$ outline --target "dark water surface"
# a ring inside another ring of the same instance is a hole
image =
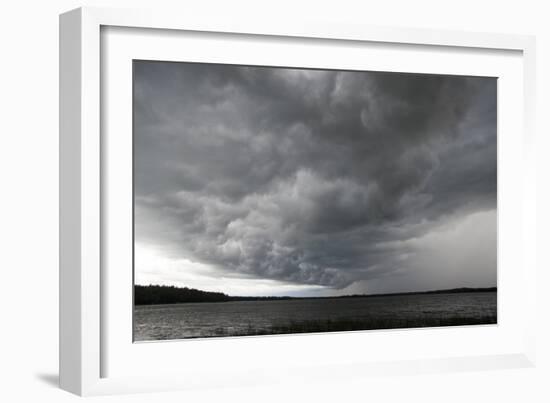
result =
[[[260,301],[244,301],[213,303],[192,303],[165,305],[136,306],[134,313],[134,337],[136,341],[210,337],[313,332],[437,326],[487,324],[496,323],[497,309],[497,292],[476,292],[472,293],[426,294],[367,297]]]

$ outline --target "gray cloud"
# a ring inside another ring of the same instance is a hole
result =
[[[136,240],[162,246],[167,254],[212,265],[232,275],[338,288],[399,274],[405,257],[418,252],[411,240],[424,236],[445,223],[481,211],[496,210],[496,79],[471,77],[364,72],[348,72],[141,61],[134,63],[134,109]],[[497,278],[493,259],[479,259],[481,270]],[[496,256],[496,248],[486,253]]]

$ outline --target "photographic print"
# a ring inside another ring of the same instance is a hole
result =
[[[488,77],[317,69],[133,60],[134,341],[140,341],[407,328],[497,324],[497,78]]]

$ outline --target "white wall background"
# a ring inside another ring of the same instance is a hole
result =
[[[547,291],[549,260],[545,253],[549,238],[545,229],[550,223],[548,210],[544,207],[550,205],[550,167],[547,111],[549,107],[550,41],[549,12],[544,1],[435,1],[424,0],[328,1],[253,1],[239,0],[169,1],[115,0],[102,2],[61,0],[46,1],[32,0],[7,1],[1,4],[0,41],[0,179],[0,400],[7,402],[29,401],[56,402],[76,401],[76,397],[57,389],[58,323],[58,228],[58,14],[81,5],[98,5],[116,7],[149,7],[176,6],[186,13],[227,15],[246,13],[251,19],[258,15],[269,15],[274,19],[315,17],[327,20],[371,24],[535,34],[538,39],[538,121],[540,178],[539,207],[539,318],[539,364],[535,369],[493,371],[469,373],[370,378],[335,384],[306,384],[287,388],[281,386],[92,398],[97,401],[135,402],[178,401],[223,402],[366,401],[476,402],[481,401],[510,402],[520,401],[535,402],[550,401],[550,392],[547,385],[550,378],[550,327],[548,323],[550,303]]]

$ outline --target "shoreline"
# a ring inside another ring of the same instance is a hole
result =
[[[302,297],[280,296],[230,296],[220,293],[213,293],[196,290],[191,290],[207,294],[215,294],[224,299],[214,300],[194,300],[167,302],[152,302],[144,303],[134,302],[134,307],[140,306],[163,305],[193,304],[214,303],[239,302],[277,301],[302,300],[344,299],[363,298],[371,298],[397,296],[432,295],[447,294],[462,294],[471,293],[498,292],[497,287],[473,288],[464,287],[448,289],[407,292],[369,294],[354,294],[337,296]],[[144,286],[136,285],[134,288],[140,287],[145,289],[150,288],[164,289],[187,290],[184,288],[179,288],[167,286]]]

